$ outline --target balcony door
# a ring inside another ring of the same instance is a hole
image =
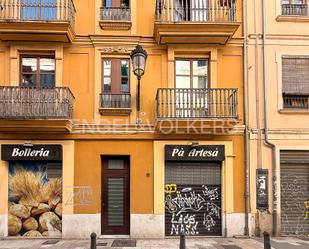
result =
[[[56,20],[57,18],[57,0],[22,0],[20,9],[21,11],[21,19],[28,20]]]
[[[175,63],[175,105],[176,110],[175,111],[177,117],[186,118],[197,117],[205,117],[208,112],[208,94],[209,94],[207,90],[209,86],[208,79],[208,59],[177,59]]]
[[[111,58],[104,58],[102,61],[102,86],[101,103],[101,107],[108,108],[130,108],[130,98],[129,65],[129,59]]]
[[[103,157],[102,162],[102,204],[101,208],[102,218],[102,234],[120,234],[125,235],[130,234],[130,166],[129,168],[130,161],[129,157],[120,157]]]
[[[54,56],[45,55],[39,56],[41,55],[23,55],[21,56],[20,79],[20,83],[22,87],[35,87],[40,88],[42,87],[47,88],[51,88],[55,87],[55,60]]]
[[[129,7],[129,0],[103,0],[103,6],[107,8],[111,8],[112,7],[116,8],[123,7]]]
[[[207,21],[208,0],[176,0],[174,3],[174,11],[175,21],[189,21],[202,22]]]

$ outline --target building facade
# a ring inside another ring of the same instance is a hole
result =
[[[64,0],[20,1],[10,1],[1,1],[0,28],[0,138],[1,150],[0,173],[0,236],[61,236],[65,238],[88,238],[93,231],[102,236],[125,235],[134,238],[159,238],[181,234],[205,236],[213,235],[224,236],[243,235],[245,230],[245,206],[244,197],[245,185],[244,142],[242,1],[226,0],[146,0]],[[139,90],[137,77],[131,72],[133,66],[130,55],[138,44],[148,53],[145,72],[141,78]]]
[[[308,235],[309,230],[308,209],[309,164],[308,115],[308,79],[309,59],[308,54],[309,48],[308,39],[308,1],[296,0],[287,1],[277,0],[275,1],[264,1],[264,9],[261,1],[247,1],[248,31],[248,96],[250,143],[250,176],[251,211],[255,219],[255,231],[257,235],[264,231],[272,232],[277,235]]]

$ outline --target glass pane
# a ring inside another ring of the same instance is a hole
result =
[[[25,87],[35,87],[36,85],[36,75],[34,74],[23,74],[22,77],[22,86]]]
[[[177,76],[176,79],[176,88],[190,88],[190,77],[184,76]]]
[[[37,1],[31,0],[22,0],[21,14],[21,18],[23,19],[34,20],[52,20],[57,18],[57,0],[46,0],[42,1],[36,0]]]
[[[121,7],[129,7],[129,0],[121,0]]]
[[[106,92],[110,92],[111,90],[111,78],[104,78],[104,82],[103,91]]]
[[[124,76],[129,76],[129,61],[127,60],[121,60],[121,75]]]
[[[124,178],[108,178],[108,225],[111,226],[120,226],[124,225]]]
[[[22,58],[22,72],[25,73],[33,73],[37,71],[37,59],[35,58]]]
[[[42,74],[41,73],[40,78],[41,87],[48,87],[50,88],[55,86],[55,75],[53,74]]]
[[[40,61],[40,72],[43,73],[55,73],[55,59],[49,58],[41,58]]]
[[[197,76],[199,77],[193,77],[193,88],[207,88],[207,77]]]
[[[129,92],[129,89],[128,78],[122,78],[121,83],[121,92]]]
[[[108,160],[108,169],[124,169],[124,161],[122,160]]]
[[[198,61],[193,61],[193,75],[207,75],[208,67],[208,61],[206,60],[196,60]]]
[[[104,76],[110,76],[111,74],[111,61],[109,60],[104,60],[103,64],[104,62],[103,68],[104,66]]]
[[[111,4],[112,0],[105,0],[105,7],[111,7]]]
[[[176,60],[176,75],[190,75],[190,61],[178,60]]]

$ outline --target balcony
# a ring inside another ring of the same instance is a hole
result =
[[[75,35],[74,31],[75,13],[75,9],[73,0],[43,0],[39,1],[35,0],[0,0],[0,39],[6,41],[6,40],[17,41],[21,40],[24,41],[44,41],[67,42],[73,42]]]
[[[0,131],[27,132],[67,132],[71,131],[71,122],[73,110],[73,104],[74,96],[68,87],[43,88],[17,87],[11,86],[0,86]]]
[[[281,8],[282,10],[282,15],[297,16],[308,16],[308,5],[306,4],[282,4]]]
[[[210,130],[215,131],[224,129],[227,130],[231,129],[239,122],[238,111],[238,89],[229,88],[199,89],[188,89],[162,88],[157,90],[156,101],[156,126],[157,130],[162,131],[181,132],[185,131],[189,132],[196,131],[201,131],[205,132]]]
[[[240,25],[240,23],[236,21],[236,0],[157,0],[156,5],[156,18],[154,28],[154,37],[159,44],[180,43],[197,43],[226,44],[228,41],[234,34]]]
[[[104,30],[114,30],[112,29],[121,30],[128,30],[130,29],[132,25],[131,20],[131,12],[130,8],[126,7],[101,7],[100,12],[100,27]]]
[[[130,93],[118,93],[120,94],[114,93],[104,93],[100,94],[100,104],[99,111],[101,115],[107,115],[111,116],[115,115],[119,116],[128,115],[131,113],[131,97]]]

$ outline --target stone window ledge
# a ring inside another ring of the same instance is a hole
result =
[[[113,20],[101,20],[99,23],[100,26],[102,30],[130,30],[132,25],[132,23],[131,21]]]
[[[309,113],[309,109],[289,109],[285,108],[287,109],[281,109],[280,108],[279,113],[284,114],[304,114],[308,115]]]
[[[277,15],[276,21],[281,22],[309,22],[309,16],[293,15],[279,15],[278,17]]]

